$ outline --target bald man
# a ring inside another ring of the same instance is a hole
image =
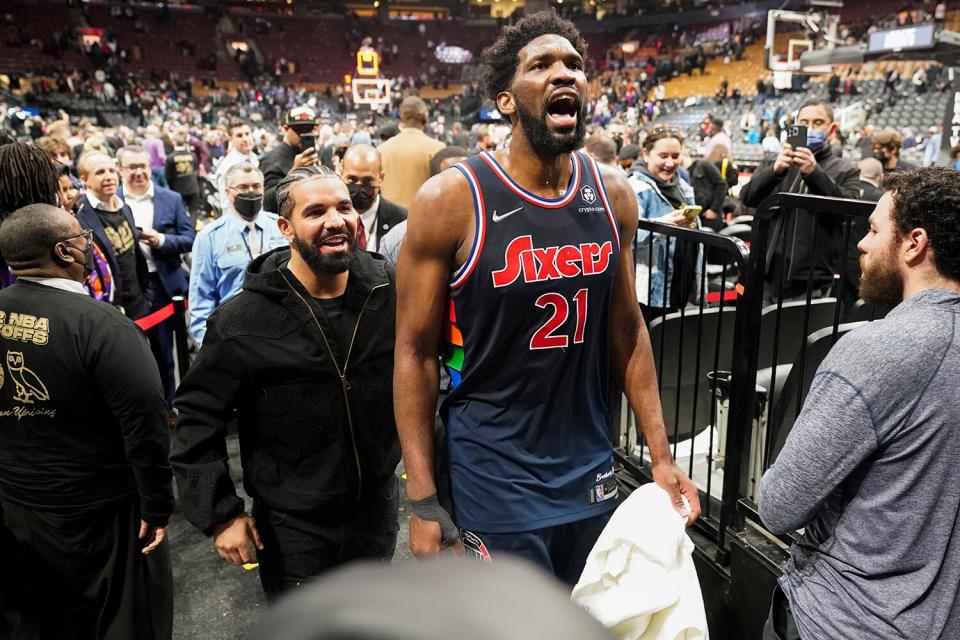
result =
[[[340,174],[347,185],[354,208],[360,215],[360,225],[358,229],[358,246],[362,249],[379,253],[381,240],[393,227],[407,219],[407,210],[383,197],[381,191],[385,174],[382,167],[381,157],[376,148],[366,144],[357,144],[348,148],[340,165]]]
[[[613,167],[619,167],[617,160],[617,151],[616,144],[613,138],[606,133],[601,131],[593,134],[584,142],[584,150],[593,158],[598,162]]]
[[[66,211],[50,205],[33,204],[12,213],[0,228],[0,248],[18,281],[0,292],[0,347],[7,376],[0,388],[0,512],[11,540],[4,543],[0,565],[0,583],[17,588],[11,604],[18,615],[2,614],[15,628],[0,627],[2,637],[170,639],[172,632],[172,575],[165,533],[173,504],[166,407],[160,378],[145,336],[120,310],[89,298],[81,283],[90,269],[92,232]]]
[[[385,175],[382,187],[384,195],[403,207],[408,207],[416,191],[430,176],[430,160],[445,144],[428,136],[424,131],[428,122],[428,109],[423,100],[415,96],[409,96],[402,101],[399,109],[400,133],[383,143],[380,147]]]
[[[848,239],[845,258],[846,266],[844,284],[845,289],[842,301],[842,315],[845,320],[853,311],[853,305],[859,297],[861,270],[859,259],[860,255],[857,245],[867,233],[869,228],[867,218],[852,218]],[[880,186],[883,178],[884,168],[880,161],[875,158],[869,157],[859,161],[858,167],[860,171],[859,184],[859,199],[871,202],[878,202],[885,192]]]

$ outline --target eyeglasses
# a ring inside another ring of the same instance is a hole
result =
[[[74,238],[83,237],[87,245],[89,245],[92,243],[93,235],[93,230],[89,228],[85,228],[79,233],[66,237],[62,238],[57,241],[58,243],[65,242]]]
[[[665,126],[660,125],[650,130],[650,135],[665,136],[683,136],[683,131],[677,127]]]
[[[240,193],[244,192],[251,191],[262,193],[264,189],[264,185],[261,183],[252,183],[246,184],[235,185],[227,188],[230,190]]]

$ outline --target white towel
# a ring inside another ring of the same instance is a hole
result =
[[[667,493],[653,482],[635,490],[615,512],[591,551],[580,579],[572,594],[572,600],[587,610],[620,640],[700,640],[708,638],[707,622],[700,588],[692,556],[694,546],[685,531],[685,519],[676,512]]]

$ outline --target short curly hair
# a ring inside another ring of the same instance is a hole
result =
[[[960,281],[960,171],[941,167],[929,167],[911,172],[893,172],[884,177],[883,189],[892,192],[893,200],[892,216],[897,237],[902,238],[913,229],[922,228],[926,231],[933,254],[934,266],[942,276],[955,281]]]
[[[587,43],[573,23],[561,18],[552,8],[534,13],[522,19],[514,26],[504,28],[497,40],[482,52],[483,72],[483,79],[489,97],[495,101],[498,94],[508,90],[516,71],[519,60],[518,55],[521,49],[533,40],[541,36],[553,34],[566,38],[580,55],[585,58],[587,51]]]

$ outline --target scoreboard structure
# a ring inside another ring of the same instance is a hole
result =
[[[391,81],[380,76],[380,58],[378,52],[370,46],[365,44],[356,52],[356,77],[347,75],[344,80],[352,94],[354,104],[364,104],[376,109],[388,105],[391,99],[390,89]]]

